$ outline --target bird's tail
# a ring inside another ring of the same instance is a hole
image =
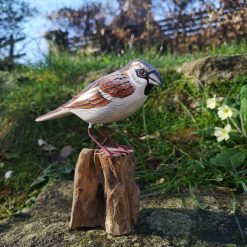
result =
[[[71,114],[72,113],[68,110],[70,109],[62,108],[58,108],[45,114],[40,116],[34,120],[37,122],[45,121],[53,119],[61,118]]]

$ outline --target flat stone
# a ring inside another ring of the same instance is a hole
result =
[[[197,195],[197,199],[205,210],[202,210],[197,207],[189,195],[182,194],[174,195],[165,195],[142,199],[138,221],[130,234],[125,236],[115,237],[108,235],[101,228],[85,228],[74,230],[69,230],[69,219],[71,211],[73,182],[69,181],[63,181],[52,185],[40,194],[35,205],[31,209],[24,211],[29,217],[13,217],[5,221],[0,227],[0,247],[29,247],[33,246],[38,247],[44,247],[48,246],[57,247],[63,246],[70,247],[81,246],[96,247],[100,246],[105,247],[127,247],[131,246],[154,247],[190,246],[195,247],[199,246],[206,247],[225,247],[244,246],[241,237],[232,209],[232,197],[225,194],[212,193],[205,195]],[[247,234],[247,222],[246,199],[244,196],[237,196],[237,211],[236,215],[238,219],[244,234]]]

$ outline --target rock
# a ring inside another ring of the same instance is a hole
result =
[[[203,58],[190,62],[183,64],[178,70],[178,72],[182,72],[186,78],[190,79],[193,83],[198,84],[204,85],[206,84],[210,84],[217,81],[226,80],[231,80],[239,75],[243,75],[247,74],[247,53],[242,55],[222,56],[212,56]]]
[[[168,210],[164,210],[156,209],[146,218],[146,222],[148,225],[150,230],[155,231],[157,231],[163,234],[174,236],[180,235],[183,236],[188,237],[190,233],[191,228],[194,226],[194,222],[192,221],[188,215],[180,214],[182,213],[171,212]],[[174,222],[176,222],[176,226],[175,228]]]
[[[71,145],[67,145],[65,146],[61,149],[59,154],[63,159],[67,159],[72,153],[73,151],[73,147]]]
[[[69,223],[72,201],[73,182],[66,182],[59,182],[51,186],[41,193],[37,200],[36,204],[30,209],[3,222],[0,226],[0,247],[32,247],[60,246],[73,247],[77,246],[94,247],[98,246],[107,247],[127,247],[131,246],[156,247],[189,246],[193,247],[202,246],[212,247],[235,246],[244,246],[242,242],[240,231],[236,223],[235,216],[231,213],[232,209],[232,197],[225,194],[212,194],[196,196],[204,210],[198,209],[193,200],[189,195],[166,195],[142,199],[138,222],[130,235],[115,237],[106,234],[104,230],[97,228],[83,228],[71,231],[69,228]],[[240,224],[243,233],[247,234],[247,204],[245,196],[237,196],[237,211],[236,215]]]

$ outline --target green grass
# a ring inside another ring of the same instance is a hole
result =
[[[24,207],[31,205],[44,185],[57,179],[73,178],[73,170],[79,151],[84,147],[94,147],[87,135],[87,124],[82,122],[79,118],[72,116],[67,118],[40,123],[33,121],[36,117],[55,108],[67,100],[74,94],[84,87],[83,82],[89,83],[103,73],[119,68],[131,60],[138,57],[148,61],[158,68],[166,85],[166,89],[155,89],[142,109],[130,118],[115,124],[100,126],[95,126],[95,134],[100,138],[102,133],[112,132],[110,137],[122,144],[134,146],[138,163],[137,176],[144,195],[170,191],[178,191],[190,188],[208,189],[217,187],[232,188],[241,192],[241,183],[246,183],[239,170],[230,171],[226,168],[214,167],[210,162],[210,158],[219,151],[220,147],[213,137],[202,135],[192,138],[188,135],[191,131],[206,128],[217,121],[213,116],[209,115],[199,107],[195,109],[190,108],[191,103],[198,103],[200,106],[207,96],[212,96],[212,88],[205,88],[203,91],[191,84],[176,72],[176,68],[185,62],[209,55],[247,53],[247,45],[243,43],[230,45],[223,45],[219,48],[197,53],[178,56],[169,53],[161,56],[153,49],[146,51],[142,54],[132,50],[122,55],[116,54],[101,54],[97,56],[73,55],[66,53],[48,56],[44,62],[15,70],[12,74],[15,84],[11,89],[5,88],[0,96],[0,177],[4,175],[6,171],[13,170],[13,175],[11,179],[0,179],[0,219],[10,215]],[[66,161],[58,163],[51,160],[52,154],[41,150],[37,143],[39,137],[56,147],[55,154],[66,145],[71,145],[74,149],[73,155]],[[247,84],[247,77],[240,77],[229,83],[213,84],[213,92],[225,96],[229,91],[229,84],[233,96],[237,95],[242,85]],[[164,182],[158,183],[161,178]]]

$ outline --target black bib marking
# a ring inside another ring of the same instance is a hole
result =
[[[146,96],[149,95],[150,92],[154,85],[155,84],[147,83],[147,85],[144,91],[144,93]]]

